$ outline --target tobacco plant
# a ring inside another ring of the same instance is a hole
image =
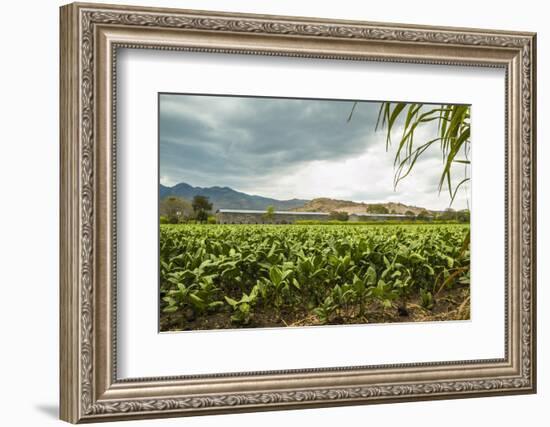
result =
[[[236,325],[250,325],[259,313],[274,309],[278,316],[291,312],[315,315],[319,323],[329,323],[336,318],[352,316],[367,320],[377,306],[387,310],[393,308],[410,298],[416,299],[420,305],[431,310],[437,303],[437,295],[444,289],[470,285],[469,225],[359,225],[355,226],[323,225],[160,225],[160,296],[163,315],[177,316],[191,313],[190,320],[215,313],[226,313]]]

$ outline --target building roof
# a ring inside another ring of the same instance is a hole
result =
[[[218,209],[215,213],[226,213],[249,214],[264,214],[267,212],[264,210],[257,210],[235,209]],[[316,215],[329,216],[330,214],[326,212],[311,212],[289,211],[275,211],[274,214],[297,215]],[[401,214],[383,214],[361,213],[353,213],[349,216],[368,217],[386,217],[390,218],[395,217],[407,217],[407,215]]]
[[[359,213],[353,213],[349,215],[351,216],[368,217],[407,217],[407,215],[403,214],[387,214]]]
[[[252,214],[265,214],[266,212],[265,210],[261,210],[229,209],[218,209],[215,213],[229,213]],[[274,214],[299,215],[324,215],[328,217],[329,213],[323,212],[309,212],[287,211],[275,211]]]

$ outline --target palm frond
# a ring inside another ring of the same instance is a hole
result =
[[[394,182],[395,189],[400,181],[409,175],[420,156],[434,144],[439,143],[443,161],[443,168],[440,178],[438,188],[440,192],[446,187],[450,197],[450,205],[455,200],[458,189],[470,179],[467,175],[467,169],[470,164],[469,156],[470,148],[470,107],[466,105],[459,105],[445,104],[430,108],[421,103],[399,103],[383,102],[380,108],[375,129],[386,128],[386,149],[389,150],[392,142],[391,136],[398,126],[403,126],[400,139],[396,149],[394,160],[395,171]],[[438,136],[427,141],[421,141],[418,145],[415,140],[416,131],[424,124],[437,121]],[[454,187],[451,174],[453,163],[460,163],[465,165],[465,177]],[[462,151],[464,158],[456,158]]]

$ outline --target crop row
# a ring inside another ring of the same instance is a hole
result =
[[[162,301],[162,312],[172,316],[191,312],[191,319],[216,313],[230,313],[232,323],[247,326],[263,310],[310,312],[321,323],[329,323],[336,314],[351,313],[362,318],[374,303],[382,309],[391,307],[400,299],[417,296],[422,305],[428,309],[434,305],[434,296],[443,288],[469,284],[469,229],[468,225],[340,226],[290,225],[283,226],[257,225],[160,225],[160,290]]]

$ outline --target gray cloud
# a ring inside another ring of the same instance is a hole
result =
[[[279,198],[283,192],[290,197],[347,197],[353,200],[380,200],[400,198],[405,203],[415,203],[414,195],[404,187],[395,193],[388,176],[393,174],[393,154],[385,152],[384,132],[374,132],[380,103],[376,102],[361,102],[357,104],[351,122],[346,122],[353,105],[353,101],[307,100],[272,98],[232,97],[161,94],[160,99],[160,170],[161,182],[166,185],[184,182],[198,186],[227,186],[250,193]],[[328,188],[296,188],[288,178],[317,166],[337,179],[338,166],[372,152],[375,160],[370,162],[372,181],[363,184],[346,181]],[[411,175],[414,191],[419,193],[417,199],[429,197],[423,193],[433,194],[438,182],[440,168],[434,171],[433,163],[441,154],[435,148],[424,155],[415,168],[415,178]],[[434,131],[426,127],[426,132]]]
[[[172,176],[177,182],[192,174],[216,173],[214,179],[224,181],[244,180],[252,176],[267,175],[297,167],[302,163],[315,160],[342,159],[361,154],[368,145],[369,130],[374,127],[378,109],[378,104],[365,104],[365,108],[357,108],[354,119],[349,123],[345,122],[354,103],[338,101],[319,101],[255,98],[240,98],[240,105],[236,106],[235,98],[162,95],[160,109],[161,176],[165,167],[173,174],[180,173],[180,177]],[[214,103],[219,105],[212,109]]]

